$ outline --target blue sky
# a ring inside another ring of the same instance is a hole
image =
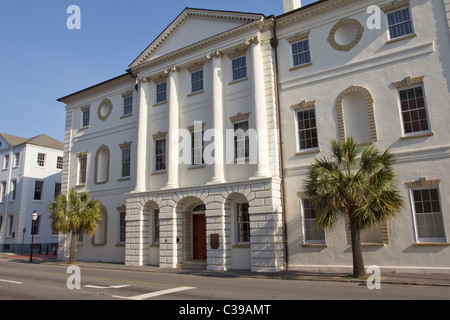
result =
[[[120,75],[124,73],[130,63],[187,7],[262,13],[268,15],[273,14],[277,15],[282,14],[282,0],[229,0],[225,1],[197,0],[69,0],[0,0],[0,132],[29,138],[44,133],[60,141],[64,140],[65,113],[64,104],[55,101],[59,98]],[[65,12],[70,5],[77,5],[81,11],[81,30],[69,30],[66,25],[67,19],[71,16]],[[304,6],[315,0],[302,0]]]

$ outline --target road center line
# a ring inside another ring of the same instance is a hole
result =
[[[9,283],[21,285],[24,283],[20,282],[19,282],[7,280],[0,279],[0,282],[4,282]]]
[[[113,296],[111,297],[131,300],[143,300],[149,298],[155,297],[172,293],[189,290],[196,289],[195,287],[177,287],[179,288],[175,288],[149,293],[136,296],[128,297],[117,296]]]

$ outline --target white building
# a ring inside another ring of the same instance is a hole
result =
[[[373,144],[381,149],[392,148],[398,159],[399,184],[407,203],[401,216],[382,229],[365,233],[367,260],[383,267],[448,270],[448,247],[445,210],[450,204],[445,192],[448,187],[448,127],[438,111],[448,104],[449,59],[448,22],[442,0],[380,1],[352,0],[320,1],[304,7],[294,0],[283,1],[286,13],[278,17],[255,14],[186,8],[130,65],[127,74],[60,99],[66,106],[65,168],[63,176],[63,190],[74,187],[102,201],[104,219],[94,238],[80,237],[77,256],[81,259],[121,262],[132,265],[155,265],[172,268],[202,260],[212,270],[249,269],[256,271],[278,271],[287,268],[351,268],[351,252],[344,223],[330,231],[316,231],[311,220],[314,212],[301,197],[306,168],[314,158],[327,155],[329,140],[355,134],[360,144]],[[427,216],[413,210],[410,203],[426,192],[439,199],[440,211]],[[413,102],[420,120],[418,126],[410,117],[415,109],[401,110],[405,96]],[[436,218],[434,233],[424,235],[423,219]],[[68,254],[66,239],[61,237],[61,256]]]
[[[63,161],[63,143],[56,140],[44,134],[29,139],[0,133],[0,242],[2,251],[19,252],[29,252],[31,243],[32,217],[33,210],[37,212],[38,217],[35,223],[34,250],[38,250],[44,253],[48,252],[53,254],[58,243],[58,234],[52,230],[47,206],[61,190],[61,180]]]

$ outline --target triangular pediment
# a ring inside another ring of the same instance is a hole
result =
[[[136,67],[143,63],[157,58],[178,50],[233,29],[262,18],[262,14],[247,13],[186,8],[135,60],[130,66],[130,68]]]

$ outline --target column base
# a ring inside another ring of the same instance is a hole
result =
[[[222,178],[213,178],[213,179],[205,184],[210,185],[217,184],[226,183],[226,180]]]
[[[248,179],[251,180],[256,180],[266,178],[270,178],[272,177],[270,173],[268,172],[258,172],[253,176]]]
[[[167,184],[165,187],[161,188],[163,190],[174,189],[179,188],[179,185],[173,184]]]

